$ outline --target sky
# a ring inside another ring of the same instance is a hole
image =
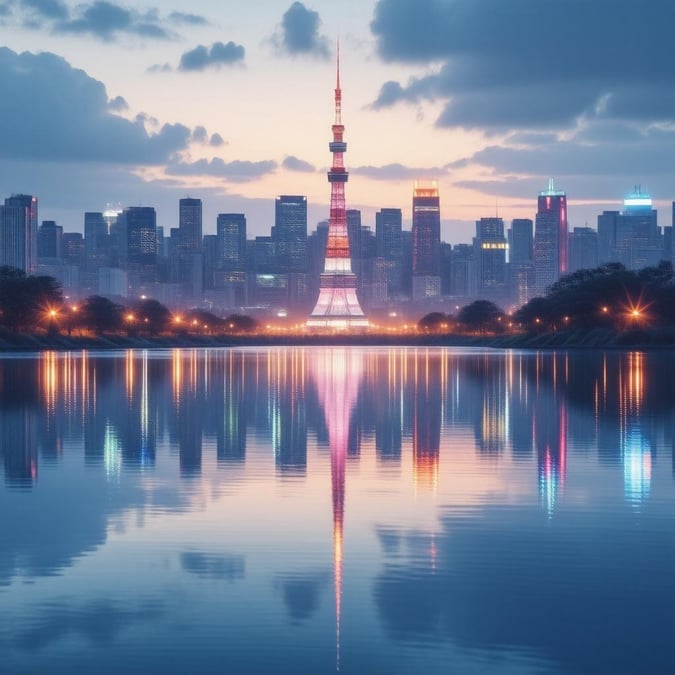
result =
[[[570,227],[593,225],[602,209],[620,209],[624,197],[638,185],[653,196],[661,225],[671,225],[671,203],[675,198],[675,63],[671,51],[675,6],[672,0],[652,0],[640,6],[625,0],[351,0],[340,1],[241,0],[134,0],[0,0],[0,196],[24,192],[39,196],[40,219],[54,219],[68,231],[82,231],[84,211],[101,211],[108,204],[154,206],[165,230],[178,225],[178,198],[189,196],[204,200],[204,233],[214,233],[217,212],[245,212],[250,236],[269,234],[277,194],[304,194],[309,198],[309,231],[328,214],[330,191],[325,172],[329,165],[336,47],[339,36],[348,169],[347,206],[362,209],[363,223],[374,227],[374,213],[381,207],[399,207],[409,228],[414,179],[439,180],[443,239],[454,243],[470,241],[476,218],[498,214],[506,219],[535,216],[537,195],[551,176],[568,196]]]

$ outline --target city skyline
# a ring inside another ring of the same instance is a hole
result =
[[[324,123],[333,101],[323,85],[332,70],[335,38],[341,34],[351,147],[349,208],[361,209],[365,223],[374,226],[376,210],[403,207],[404,226],[410,227],[409,187],[416,178],[440,181],[442,240],[454,243],[469,241],[476,219],[498,213],[506,220],[533,216],[529,196],[541,190],[551,175],[569,197],[569,230],[593,222],[597,213],[614,208],[636,182],[651,193],[666,225],[672,198],[670,158],[675,140],[666,91],[675,73],[667,54],[665,29],[675,10],[666,2],[654,2],[637,14],[627,2],[612,3],[611,12],[570,2],[532,10],[529,1],[497,6],[488,2],[347,2],[335,7],[325,2],[265,2],[263,7],[236,7],[205,1],[191,4],[189,15],[181,2],[164,2],[160,11],[143,1],[132,11],[122,3],[12,2],[0,4],[0,21],[8,30],[0,52],[0,71],[8,93],[0,117],[3,127],[12,130],[0,151],[0,180],[4,194],[37,194],[43,218],[81,231],[84,211],[101,211],[108,202],[130,206],[153,204],[163,227],[177,226],[176,200],[191,196],[204,200],[204,233],[214,233],[217,213],[247,213],[250,234],[267,233],[274,217],[274,194],[307,194],[310,224],[326,218]],[[601,39],[616,34],[629,20],[634,34],[650,35],[636,51],[618,39]],[[560,30],[546,43],[538,25],[556,22]],[[22,113],[27,90],[35,100],[34,115]],[[573,29],[575,59],[567,55]]]

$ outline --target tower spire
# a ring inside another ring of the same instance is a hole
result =
[[[335,330],[364,329],[368,327],[368,322],[358,300],[356,289],[356,276],[352,270],[348,229],[346,220],[345,185],[348,180],[348,173],[344,164],[344,154],[347,149],[341,115],[340,53],[338,40],[337,45],[335,103],[335,120],[332,126],[332,140],[328,145],[333,157],[332,165],[327,175],[331,190],[330,211],[324,270],[320,277],[319,297],[306,325],[310,328]]]
[[[341,117],[341,102],[342,98],[340,76],[340,47],[339,38],[337,39],[336,62],[336,78],[335,101],[335,124],[338,125],[342,124]]]

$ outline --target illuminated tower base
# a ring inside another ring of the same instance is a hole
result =
[[[333,156],[333,164],[328,173],[328,180],[331,186],[331,203],[324,271],[320,276],[320,290],[317,302],[306,324],[311,329],[345,330],[352,329],[366,329],[369,324],[360,305],[356,292],[356,276],[352,271],[348,232],[346,223],[345,186],[348,179],[348,173],[344,167],[343,156],[347,146],[343,139],[344,129],[341,119],[341,92],[338,47],[337,72],[337,85],[335,91],[335,122],[332,126],[333,140],[328,146]]]

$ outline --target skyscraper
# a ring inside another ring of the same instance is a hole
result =
[[[201,252],[202,246],[202,199],[184,198],[179,200],[179,235],[182,252],[187,255]]]
[[[154,207],[128,207],[123,214],[123,218],[126,225],[127,255],[127,265],[131,278],[132,285],[155,281],[157,270],[157,246],[156,223],[156,213]]]
[[[566,196],[565,191],[556,191],[553,179],[549,179],[548,189],[540,193],[538,199],[538,210],[535,222],[534,251],[535,275],[535,281],[537,292],[544,293],[549,286],[554,283],[563,275],[568,274],[568,229]]]
[[[93,272],[97,272],[99,268],[107,266],[109,258],[109,243],[108,224],[102,212],[85,212],[84,217],[85,266],[88,271]]]
[[[385,263],[388,291],[389,296],[402,293],[402,213],[400,208],[382,208],[376,215],[376,230],[377,256],[384,259]]]
[[[595,269],[598,265],[598,235],[597,231],[589,227],[575,227],[569,236],[569,273],[573,273],[582,269]]]
[[[502,300],[506,285],[506,257],[507,243],[504,233],[504,224],[502,218],[496,217],[482,218],[476,222],[476,237],[474,241],[476,284],[478,297],[497,301]]]
[[[275,199],[275,222],[273,230],[273,236],[276,248],[277,263],[281,272],[307,272],[307,201],[305,196],[289,195],[281,195]]]
[[[217,238],[217,267],[229,271],[245,271],[247,226],[245,214],[235,213],[224,213],[217,216],[216,234]]]
[[[341,118],[341,98],[339,49],[338,47],[337,64],[337,83],[335,91],[335,120],[332,126],[333,140],[328,146],[333,156],[333,164],[328,173],[328,180],[331,186],[331,200],[328,237],[324,267],[324,271],[320,276],[320,287],[318,300],[307,322],[307,327],[336,329],[363,328],[368,327],[368,322],[360,305],[356,292],[356,276],[352,271],[346,218],[345,195],[345,185],[348,179],[348,173],[344,166],[343,157],[348,145],[343,141],[344,127]]]
[[[533,296],[535,288],[533,246],[533,238],[534,225],[532,219],[513,219],[508,235],[509,243],[509,262],[508,271],[511,300],[521,307]]]
[[[426,298],[440,296],[440,207],[438,181],[415,181],[414,185],[412,211],[413,267],[413,300],[421,300]]]
[[[0,265],[6,265],[20,269],[30,275],[37,270],[37,263],[38,201],[36,197],[28,195],[14,195],[5,199],[4,206],[0,208]]]

